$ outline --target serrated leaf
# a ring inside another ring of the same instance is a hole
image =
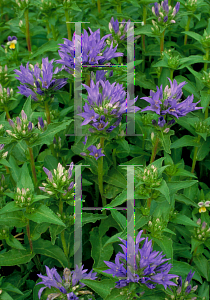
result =
[[[1,254],[0,255],[0,265],[3,266],[16,266],[20,264],[25,264],[31,261],[31,260],[35,255],[33,252],[31,255],[31,250],[21,250],[13,249]]]
[[[63,226],[67,227],[66,226],[56,215],[50,208],[43,204],[42,204],[37,208],[36,208],[35,212],[28,214],[30,213],[24,213],[25,217],[37,223],[47,222],[48,223],[55,224]]]
[[[196,222],[192,220],[188,217],[184,215],[180,214],[177,214],[179,215],[175,215],[177,216],[170,221],[173,223],[189,226],[198,227],[200,226],[196,223]]]
[[[165,181],[166,180],[162,180],[160,186],[153,189],[160,191],[159,192],[165,196],[166,200],[170,203],[170,192],[168,186]]]
[[[116,283],[115,284],[116,279],[112,279],[114,278],[110,279],[105,279],[100,281],[100,282],[95,280],[87,279],[82,279],[81,282],[83,283],[93,290],[100,296],[104,299],[109,295],[110,291],[110,289],[115,287]]]
[[[8,238],[6,238],[6,242],[9,246],[13,248],[22,250],[26,250],[24,246],[20,243],[20,241],[15,238],[13,238],[15,237],[11,235],[10,234]]]
[[[111,210],[111,214],[113,218],[117,223],[120,226],[121,230],[125,230],[124,229],[126,226],[126,217],[118,211],[116,210]]]
[[[68,260],[65,255],[61,248],[56,245],[52,245],[52,244],[50,241],[46,240],[44,240],[40,238],[39,240],[33,242],[33,250],[35,254],[41,254],[46,256],[51,257],[57,260],[64,268],[68,267],[69,263]]]

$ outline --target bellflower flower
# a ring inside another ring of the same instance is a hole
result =
[[[192,273],[191,269],[187,276],[185,281],[184,284],[181,276],[180,276],[176,278],[176,281],[178,285],[178,287],[177,289],[173,287],[172,289],[173,293],[174,299],[178,299],[195,300],[198,298],[196,297],[192,297],[196,295],[194,294],[193,294],[197,289],[198,286],[197,285],[193,287],[191,286],[190,281],[191,281],[193,276],[195,272]]]
[[[20,70],[13,70],[19,77],[14,77],[17,79],[23,84],[18,87],[19,93],[28,97],[30,94],[34,101],[43,101],[46,96],[51,93],[62,88],[67,82],[67,78],[57,79],[52,79],[53,75],[58,73],[60,71],[65,67],[60,68],[56,67],[55,71],[53,73],[53,63],[54,59],[49,62],[48,57],[42,59],[42,65],[40,69],[37,64],[34,66],[27,63],[26,67],[20,66]]]
[[[194,97],[192,93],[192,95],[187,97],[187,99],[181,102],[181,97],[183,93],[182,88],[186,83],[187,82],[183,82],[178,85],[175,79],[174,78],[173,84],[169,77],[168,79],[170,82],[171,88],[168,88],[168,84],[165,88],[163,93],[162,86],[161,84],[160,90],[157,85],[157,92],[152,92],[154,91],[150,90],[150,97],[141,97],[143,98],[140,98],[145,100],[151,104],[151,106],[147,106],[146,108],[142,109],[142,113],[144,111],[150,110],[148,111],[153,111],[160,115],[164,115],[166,114],[175,116],[177,118],[184,116],[188,113],[199,109],[202,109],[202,107],[196,107],[196,106],[200,101],[200,99],[197,103],[193,103],[193,99]]]
[[[120,277],[120,279],[115,287],[115,288],[119,288],[127,286],[130,282],[134,282],[146,285],[149,289],[154,289],[158,283],[159,284],[163,285],[165,289],[169,286],[177,286],[175,283],[170,281],[173,277],[174,278],[178,276],[173,274],[168,274],[172,266],[171,264],[165,262],[169,260],[164,258],[165,255],[156,251],[153,251],[152,246],[152,240],[148,241],[148,236],[146,239],[141,237],[143,230],[141,230],[136,237],[135,254],[134,260],[135,262],[128,270],[130,277],[129,279],[126,279],[127,275],[127,271],[126,267],[127,261],[127,243],[130,249],[134,249],[134,242],[132,238],[128,234],[128,242],[120,238],[124,245],[120,245],[124,253],[118,253],[115,259],[115,264],[113,263],[104,261],[111,270],[102,271],[109,274],[113,274],[113,278],[115,276]],[[143,246],[139,249],[139,244],[144,240]],[[125,262],[120,263],[119,259],[121,259]],[[122,278],[125,277],[125,279]]]
[[[50,269],[46,266],[45,265],[46,269],[47,276],[43,276],[42,274],[36,274],[43,280],[40,282],[36,284],[43,284],[46,286],[39,289],[38,295],[39,299],[41,299],[41,295],[44,289],[53,287],[59,290],[58,291],[57,293],[50,294],[47,299],[54,299],[61,296],[62,294],[66,295],[68,300],[72,300],[73,299],[78,300],[80,299],[76,296],[82,294],[92,294],[91,292],[87,291],[78,291],[86,285],[80,282],[81,279],[89,279],[94,280],[98,277],[94,276],[98,273],[92,273],[92,269],[88,274],[86,273],[87,269],[83,270],[83,264],[79,269],[77,265],[76,266],[76,270],[71,272],[68,268],[64,268],[62,279],[55,268]],[[49,296],[53,297],[54,298],[49,298]]]
[[[43,183],[41,184],[45,187],[39,187],[39,189],[43,191],[48,193],[50,195],[57,195],[58,192],[61,193],[60,190],[66,188],[62,194],[64,197],[64,199],[71,199],[71,196],[75,195],[73,194],[75,193],[70,194],[70,192],[75,185],[73,181],[72,183],[70,180],[72,176],[72,172],[74,165],[72,161],[68,170],[68,172],[59,162],[58,165],[57,169],[58,170],[54,169],[54,174],[50,171],[47,168],[43,167],[44,172],[46,173],[48,177],[47,179],[48,185],[47,183]]]
[[[130,98],[129,94],[127,95],[127,99],[125,99],[126,93],[122,84],[116,84],[116,82],[110,84],[108,80],[104,82],[100,80],[94,84],[93,80],[90,81],[90,87],[84,84],[83,85],[88,92],[87,101],[83,107],[85,111],[77,115],[84,117],[82,118],[86,119],[82,122],[81,126],[89,124],[99,131],[102,131],[106,128],[106,133],[111,131],[118,126],[122,118],[122,115],[127,112],[133,112],[138,111],[141,109],[135,106],[132,106],[133,102]],[[117,121],[112,125],[107,128],[106,127],[110,124],[110,122],[113,118],[117,118]],[[100,83],[102,87],[102,93],[100,93],[99,88]],[[138,96],[134,100],[136,103]],[[93,128],[88,129],[92,132]]]
[[[168,0],[165,0],[161,2],[161,6],[159,3],[155,2],[153,7],[152,8],[152,12],[157,19],[159,24],[164,25],[168,25],[171,23],[175,23],[175,19],[174,21],[173,19],[178,12],[180,7],[180,2],[177,2],[174,8],[168,5]],[[153,25],[155,26],[154,22]]]
[[[117,49],[117,45],[113,50],[113,42],[110,47],[105,47],[107,46],[105,40],[112,34],[107,34],[100,40],[100,28],[94,32],[89,28],[90,37],[85,29],[82,35],[82,64],[84,65],[91,64],[89,65],[100,64],[104,64],[105,61],[108,61],[115,57],[123,56],[123,53],[115,53]],[[75,44],[78,49],[81,47],[81,36],[74,34],[75,43],[65,38],[64,39],[64,44],[59,44],[60,48],[59,53],[61,59],[56,62],[63,64],[68,72],[71,73],[69,69],[74,69],[74,57],[75,49],[74,51]],[[78,64],[81,63],[81,58],[76,59]]]

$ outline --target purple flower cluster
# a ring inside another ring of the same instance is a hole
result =
[[[31,95],[32,99],[35,101],[42,99],[50,93],[57,90],[61,89],[67,82],[67,78],[57,79],[52,79],[53,75],[58,73],[60,71],[65,67],[59,68],[57,67],[53,73],[53,64],[54,58],[50,63],[47,58],[42,58],[42,66],[41,70],[36,64],[35,66],[29,65],[29,62],[27,63],[26,68],[21,65],[20,70],[14,70],[19,77],[14,77],[22,83],[18,88],[21,94],[27,97]]]
[[[96,273],[92,273],[92,269],[88,274],[86,273],[87,269],[83,270],[83,265],[79,268],[76,264],[76,270],[71,272],[68,268],[64,268],[62,279],[55,268],[50,269],[46,266],[45,265],[46,269],[47,276],[43,276],[42,274],[36,274],[43,280],[40,282],[36,284],[43,284],[46,286],[39,289],[38,296],[40,300],[41,296],[41,295],[44,289],[53,287],[58,289],[58,292],[52,294],[47,296],[51,296],[54,298],[47,298],[50,299],[54,299],[64,294],[67,296],[67,300],[78,300],[80,299],[76,296],[80,293],[75,290],[82,288],[86,285],[80,282],[81,279],[89,279],[94,280],[98,277],[95,277]],[[75,287],[75,286],[79,283],[79,286]]]
[[[97,161],[99,157],[104,156],[106,156],[101,152],[102,150],[102,148],[98,148],[100,147],[100,145],[99,143],[99,147],[97,147],[93,145],[90,146],[86,149],[90,151],[89,155],[95,156],[94,157]],[[85,138],[85,140],[86,141],[82,142],[85,146],[86,145],[87,139],[87,135]],[[87,155],[85,154],[87,153],[83,152],[81,153],[80,154],[80,155],[85,156]]]
[[[56,62],[65,65],[67,71],[69,72],[71,71],[67,68],[74,69],[75,44],[79,49],[80,46],[82,54],[81,53],[82,59],[82,64],[86,65],[87,64],[92,65],[97,64],[102,64],[106,61],[108,61],[115,57],[123,56],[123,53],[116,53],[117,47],[113,48],[113,42],[110,47],[106,47],[107,45],[105,41],[111,34],[107,34],[100,40],[100,28],[94,32],[89,28],[90,37],[85,29],[82,35],[82,47],[81,47],[80,36],[74,33],[74,41],[71,41],[65,38],[64,39],[64,44],[59,44],[60,48],[59,53],[61,59]],[[81,59],[80,58],[76,59],[76,63],[81,63]]]
[[[172,274],[168,274],[172,266],[171,264],[165,263],[168,259],[162,258],[166,255],[163,255],[157,251],[153,251],[152,244],[152,240],[148,241],[148,236],[146,239],[141,237],[143,230],[141,230],[136,237],[135,254],[134,258],[135,262],[131,267],[134,272],[133,273],[128,269],[130,279],[120,279],[117,283],[116,288],[121,288],[127,286],[130,282],[134,282],[146,285],[149,289],[154,289],[157,284],[163,285],[165,289],[169,286],[177,286],[174,282],[170,281],[173,277],[174,278],[179,276]],[[134,249],[134,242],[131,236],[128,234],[128,242],[120,238],[124,245],[120,244],[124,253],[119,252],[116,256],[115,260],[115,264],[111,262],[104,261],[108,267],[112,269],[103,271],[104,272],[121,278],[125,277],[126,278],[128,274],[126,269],[127,259],[127,243],[130,249]],[[144,243],[140,250],[139,246],[140,242],[144,240]],[[125,261],[122,263],[120,263],[120,259]]]
[[[155,2],[153,8],[152,6],[152,11],[155,16],[158,17],[158,22],[164,21],[162,22],[166,23],[169,19],[169,17],[176,17],[174,16],[178,13],[180,6],[180,2],[177,2],[171,13],[171,9],[172,11],[171,5],[169,8],[168,1],[169,0],[165,0],[161,2],[161,6],[159,3]],[[171,23],[175,23],[175,21],[173,20],[171,20]]]
[[[142,113],[144,111],[153,111],[160,115],[164,115],[167,114],[175,116],[177,118],[184,116],[188,113],[199,109],[202,109],[202,107],[196,107],[196,106],[200,101],[200,99],[197,103],[193,103],[194,96],[192,95],[187,97],[187,99],[181,102],[180,102],[182,94],[183,94],[182,89],[182,88],[186,83],[187,82],[182,82],[177,87],[177,83],[175,79],[174,78],[173,84],[169,77],[168,79],[170,82],[171,88],[168,88],[168,84],[166,87],[163,93],[162,86],[161,84],[160,90],[157,85],[157,92],[152,92],[154,91],[150,90],[150,97],[141,97],[143,98],[140,98],[145,100],[151,104],[151,106],[147,106],[146,108],[142,109]]]
[[[109,28],[110,32],[115,33],[119,38],[121,40],[125,39],[125,34],[129,29],[130,25],[130,21],[129,19],[126,23],[124,19],[121,23],[121,25],[119,25],[119,22],[117,18],[115,22],[113,17],[112,17],[109,24]],[[111,35],[110,39],[113,40],[113,38]],[[122,33],[123,31],[123,35]]]
[[[138,111],[141,109],[135,106],[132,106],[133,102],[127,94],[127,99],[125,99],[126,93],[124,90],[123,85],[117,84],[116,83],[110,84],[108,80],[106,81],[100,80],[94,84],[93,80],[91,80],[90,87],[84,84],[83,85],[88,92],[88,100],[83,107],[84,112],[77,114],[85,119],[82,123],[81,126],[89,124],[94,127],[97,131],[103,131],[106,127],[106,132],[110,132],[119,125],[123,114],[127,112],[133,112]],[[117,117],[117,121],[112,125],[108,127],[110,123],[109,120]],[[100,83],[102,87],[102,93],[100,93],[99,88]],[[94,132],[93,128],[90,128],[89,131]],[[138,96],[134,100],[136,103]]]
[[[192,293],[196,291],[198,286],[197,285],[193,287],[191,286],[190,281],[191,281],[193,276],[195,272],[192,273],[191,269],[187,276],[185,281],[183,285],[182,277],[180,275],[177,279],[178,288],[177,289],[173,288],[173,292],[175,297],[176,295],[176,299],[185,299],[195,300],[198,298],[196,297],[191,297],[195,295]]]

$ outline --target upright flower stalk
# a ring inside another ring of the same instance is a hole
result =
[[[143,58],[142,67],[142,72],[144,72],[145,64],[145,54],[144,56],[145,52],[145,35],[143,34],[141,35],[142,41],[142,50],[143,48],[142,55],[142,60]],[[144,26],[146,24],[147,12],[146,5],[143,5],[143,22]]]
[[[97,0],[98,13],[102,12],[101,11],[101,5],[100,0]]]
[[[106,205],[106,199],[103,194],[103,157],[102,155],[98,161],[98,177],[99,189],[101,196],[102,200],[102,204],[104,208]],[[100,140],[100,146],[102,149],[103,151],[104,147],[104,142],[105,138],[103,137],[101,137]],[[106,210],[103,210],[103,214],[106,214]]]
[[[36,187],[37,185],[37,180],[35,166],[33,153],[33,149],[29,147],[28,148],[30,157],[30,161],[32,172],[33,180]]]
[[[30,36],[29,23],[28,8],[26,8],[25,13],[24,11],[26,26],[26,39],[27,43],[28,51],[31,52],[31,45]]]
[[[189,28],[192,16],[189,15],[188,18],[187,24],[185,28],[185,31],[189,31]],[[187,34],[185,34],[184,41],[184,45],[187,45]]]
[[[63,11],[65,12],[66,24],[68,35],[68,40],[70,40],[72,36],[71,31],[71,24],[67,22],[70,22],[69,14],[68,13],[68,9],[67,8]]]
[[[47,101],[45,101],[45,108],[47,119],[47,123],[50,124],[51,123],[50,114],[49,106]]]
[[[157,152],[159,141],[159,139],[157,135],[152,151],[152,156],[151,154],[150,165],[153,161],[154,162]]]
[[[192,163],[191,173],[193,173],[195,168],[197,158],[198,146],[196,146],[194,150],[193,162]],[[197,141],[199,145],[201,137],[199,134],[198,136],[198,140]]]
[[[66,244],[65,235],[65,228],[61,233],[61,239],[64,252],[67,258],[68,258],[68,249]],[[62,199],[60,199],[59,204],[59,214],[62,215],[63,211],[63,203]]]

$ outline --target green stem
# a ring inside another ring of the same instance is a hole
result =
[[[98,160],[98,178],[99,190],[101,195],[102,201],[102,206],[105,207],[106,205],[106,199],[103,195],[103,156],[101,156]],[[101,137],[100,140],[100,146],[102,149],[103,151],[104,147],[104,142],[105,138],[103,137]],[[106,210],[103,210],[103,214],[107,215],[106,214]]]
[[[54,25],[51,24],[51,28],[53,36],[54,41],[58,40],[57,39],[57,37]]]
[[[66,23],[68,35],[68,39],[71,40],[71,24],[70,23]],[[70,21],[68,11],[68,9],[65,9],[65,14],[66,22],[69,22]]]
[[[122,61],[122,57],[119,56],[118,59],[118,64],[121,65]]]
[[[8,108],[6,106],[4,107],[6,114],[6,115],[8,122],[10,118],[11,120]]]
[[[26,39],[27,43],[28,51],[31,52],[31,46],[30,37],[29,24],[28,9],[26,9],[24,14],[25,14],[26,30]]]
[[[143,59],[142,66],[142,72],[144,72],[145,66],[145,35],[143,35],[141,36],[142,42],[142,61]],[[147,10],[145,5],[143,5],[143,19],[144,25],[146,24]]]
[[[101,7],[100,0],[97,0],[98,13],[102,12],[101,11]]]
[[[151,199],[152,201],[151,197],[147,199],[147,207],[150,208],[151,204]]]
[[[161,55],[164,50],[164,36],[165,30],[164,30],[161,36],[160,41],[160,54],[161,52]],[[162,71],[162,67],[160,67],[160,75]]]
[[[192,17],[193,16],[188,16],[188,19],[187,24],[185,28],[185,31],[189,31],[190,22]],[[187,34],[185,34],[184,41],[184,45],[188,44],[187,43]]]
[[[86,84],[86,85],[90,87],[90,74],[87,73],[86,76],[85,80]]]
[[[114,148],[112,154],[112,155],[114,166],[115,169],[117,165],[116,164],[116,148]]]
[[[64,252],[67,258],[68,258],[68,249],[66,244],[65,235],[65,228],[61,233],[61,239]],[[63,211],[63,202],[60,198],[59,205],[59,214],[62,215]]]
[[[27,235],[28,238],[31,251],[32,254],[33,252],[33,248],[32,241],[30,236],[30,232],[29,219],[27,219],[27,223],[26,227]]]
[[[194,251],[190,261],[189,263],[191,266],[193,259],[193,258],[195,255],[197,251],[198,247],[196,247]]]
[[[173,76],[174,70],[172,69],[170,69],[170,76],[171,82],[173,80]]]
[[[117,13],[121,14],[122,13],[121,8],[121,3],[119,0],[117,7]],[[121,16],[119,19],[120,23],[122,20]]]
[[[33,149],[29,147],[28,148],[30,156],[30,161],[31,165],[32,173],[34,184],[36,187],[37,185],[37,180],[35,166],[33,153]]]
[[[51,123],[50,114],[48,102],[45,102],[45,108],[47,119],[47,123],[50,124]]]
[[[209,48],[207,48],[206,51],[206,59],[209,60]],[[207,71],[208,63],[204,63],[204,71]]]
[[[94,206],[97,207],[98,206],[99,198],[99,187],[97,183],[95,181],[95,192],[96,198],[94,198]]]
[[[159,140],[158,136],[157,138],[156,136],[156,140],[152,150],[152,156],[151,154],[150,165],[153,161],[154,162],[157,151]]]
[[[194,153],[192,166],[191,173],[193,173],[195,168],[197,158],[198,146],[196,146],[194,150]],[[201,137],[199,134],[198,139],[198,144],[200,141]]]
[[[46,20],[47,33],[50,34],[50,28],[48,20]],[[51,40],[51,38],[48,39]]]

